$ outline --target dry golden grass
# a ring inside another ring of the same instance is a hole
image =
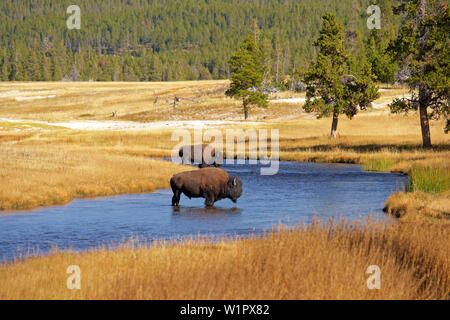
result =
[[[450,191],[447,191],[441,194],[430,194],[419,191],[413,192],[406,193],[402,192],[398,192],[390,196],[386,202],[384,210],[389,214],[406,220],[426,218],[450,219]]]
[[[0,117],[7,117],[51,121],[83,120],[92,119],[111,119],[112,114],[115,110],[120,118],[136,113],[148,111],[157,112],[162,117],[167,114],[167,110],[173,109],[171,105],[175,95],[184,98],[196,98],[202,102],[203,97],[216,92],[223,92],[228,81],[182,81],[178,82],[138,82],[134,83],[124,82],[30,82],[0,82]],[[185,105],[189,100],[182,100]],[[157,96],[158,102],[154,103]],[[45,97],[40,99],[34,97]]]
[[[243,119],[242,105],[240,101],[225,97],[224,93],[230,82],[226,80],[212,80],[210,81],[148,82],[32,82],[0,82],[0,117],[5,117],[51,121],[86,120],[128,120],[145,122],[158,120],[219,119]],[[311,117],[304,113],[301,107],[302,103],[275,102],[272,100],[305,97],[304,93],[282,92],[270,96],[269,108],[252,108],[249,119],[289,119],[299,117]],[[395,97],[407,94],[407,90],[403,88],[392,88],[381,92],[381,98],[374,103],[381,104],[386,103]],[[181,99],[176,108],[172,108],[175,95]],[[117,111],[117,118],[112,117],[113,111]]]
[[[2,182],[0,189],[0,210],[22,210],[42,206],[65,204],[75,198],[93,197],[131,193],[151,192],[161,188],[167,188],[170,175],[187,169],[182,166],[178,166],[169,162],[155,160],[125,155],[113,155],[93,150],[73,149],[63,149],[46,145],[37,145],[24,147],[10,146],[3,146],[0,150],[0,175]]]
[[[176,243],[155,243],[148,246],[142,240],[136,248],[136,240],[112,250],[105,248],[82,253],[56,252],[47,256],[31,258],[0,266],[0,299],[446,299],[450,298],[449,232],[450,224],[421,222],[415,223],[403,223],[385,228],[381,224],[369,223],[366,227],[354,222],[350,224],[329,224],[324,227],[320,223],[267,233],[263,238],[232,241],[223,240],[214,244],[206,239]],[[81,270],[81,290],[68,290],[66,284],[69,276],[66,272],[68,265],[78,265]],[[377,290],[368,290],[366,268],[371,265],[378,265],[381,270],[381,288]]]

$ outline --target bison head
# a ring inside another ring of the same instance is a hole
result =
[[[234,176],[230,176],[227,186],[227,197],[233,201],[235,203],[236,203],[238,198],[242,195],[242,181],[238,178]]]

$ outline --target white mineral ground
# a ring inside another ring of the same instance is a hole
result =
[[[143,123],[128,121],[118,121],[106,120],[100,121],[92,120],[61,122],[50,122],[31,120],[20,119],[0,118],[0,121],[15,123],[22,123],[39,124],[66,128],[76,130],[85,130],[89,131],[102,130],[121,130],[125,131],[130,130],[153,130],[177,128],[203,128],[220,127],[234,125],[257,125],[262,123],[260,122],[256,122],[233,120],[234,121],[218,120],[203,120],[169,121],[162,121]]]

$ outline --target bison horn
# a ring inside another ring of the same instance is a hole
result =
[[[236,178],[237,177],[234,177],[232,182],[233,186],[236,186],[237,183]]]

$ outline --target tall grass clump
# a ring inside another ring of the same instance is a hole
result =
[[[409,175],[409,186],[411,191],[422,191],[428,193],[441,193],[450,190],[450,167],[420,166],[415,166],[410,169]]]
[[[367,171],[372,171],[385,172],[390,170],[395,163],[394,160],[387,158],[367,158],[363,163],[363,169]]]

